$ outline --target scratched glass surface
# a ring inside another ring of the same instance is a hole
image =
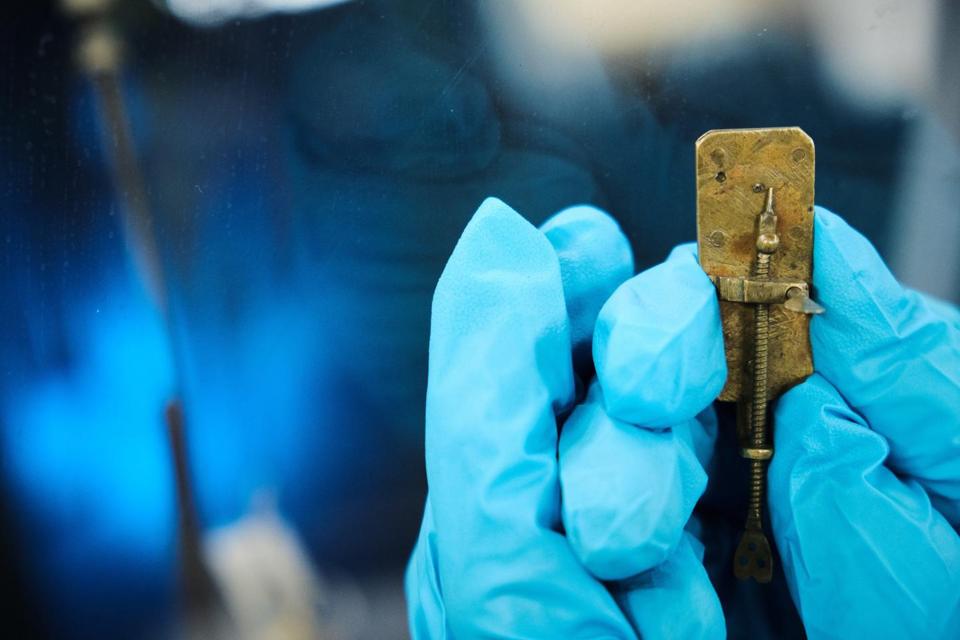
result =
[[[0,539],[6,591],[3,625],[53,637],[165,637],[179,600],[203,604],[212,588],[228,611],[260,611],[243,624],[259,630],[286,616],[323,637],[401,638],[407,635],[400,577],[415,536],[425,493],[422,440],[430,302],[434,285],[463,227],[485,196],[497,195],[536,224],[569,204],[592,203],[614,214],[632,243],[638,269],[658,263],[675,244],[695,240],[694,140],[710,128],[800,126],[816,141],[816,202],[842,215],[871,239],[903,282],[947,300],[960,301],[960,83],[960,4],[951,1],[623,0],[418,1],[228,0],[8,2],[9,18],[0,23],[0,168],[4,337],[0,354]],[[263,609],[265,585],[281,596]]]

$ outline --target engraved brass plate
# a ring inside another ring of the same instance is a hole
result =
[[[696,143],[697,199],[697,230],[699,257],[702,268],[717,282],[723,277],[750,279],[757,255],[758,218],[764,209],[766,193],[773,189],[780,246],[771,257],[769,278],[774,281],[808,283],[812,280],[814,182],[814,143],[799,127],[761,129],[717,130],[705,133]],[[769,397],[775,398],[813,372],[811,349],[808,334],[809,315],[788,310],[783,304],[770,304],[768,385]],[[754,305],[738,301],[720,299],[720,306],[728,369],[728,379],[719,399],[727,401],[749,400],[752,393]],[[742,290],[748,291],[754,283],[746,282]]]

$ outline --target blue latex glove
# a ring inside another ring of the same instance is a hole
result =
[[[597,319],[593,350],[597,376],[584,402],[573,410],[555,441],[554,418],[573,396],[563,337],[571,326],[588,327],[592,314],[564,317],[557,278],[563,279],[568,309],[594,309],[619,277],[602,277],[593,263],[606,252],[603,243],[578,239],[576,226],[558,242],[556,232],[546,231],[560,260],[560,277],[550,255],[533,230],[520,234],[516,217],[488,219],[490,202],[478,214],[447,267],[434,308],[427,452],[431,496],[407,580],[414,636],[599,637],[688,637],[724,635],[723,617],[701,564],[690,511],[703,489],[703,470],[711,455],[713,426],[708,408],[726,376],[714,289],[697,265],[692,246],[678,247],[666,262],[627,281],[607,301]],[[960,400],[957,311],[899,287],[868,242],[831,213],[817,209],[814,286],[829,311],[810,325],[817,375],[787,394],[777,406],[776,455],[770,471],[771,518],[790,589],[810,637],[956,637],[960,594],[960,542],[955,531],[960,500]],[[563,213],[548,224],[567,229]],[[593,287],[575,274],[594,272]],[[546,282],[553,281],[552,303],[546,303]]]
[[[582,358],[602,302],[633,272],[628,244],[611,218],[586,206],[559,213],[538,231],[500,201],[485,201],[466,229],[440,279],[433,303],[426,433],[427,472],[430,490],[419,540],[407,572],[406,585],[413,637],[608,638],[723,637],[723,615],[701,562],[702,547],[685,528],[706,481],[703,465],[712,447],[715,422],[709,408],[726,378],[722,344],[715,293],[689,248],[675,252],[667,263],[627,281],[606,305],[604,328],[594,346],[599,372],[583,403],[575,407],[577,374],[589,375],[589,359]],[[672,305],[670,291],[688,282],[700,294]],[[571,411],[559,436],[557,418]]]
[[[814,290],[828,312],[811,320],[811,337],[817,374],[783,396],[776,410],[775,455],[770,468],[769,485],[772,526],[793,598],[810,638],[960,638],[960,508],[960,313],[954,309],[899,286],[868,241],[831,213],[819,208],[816,213]]]

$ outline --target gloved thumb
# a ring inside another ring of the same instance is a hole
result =
[[[811,337],[815,369],[827,379],[875,431],[883,435],[891,445],[890,466],[919,480],[935,499],[938,508],[956,525],[960,523],[960,327],[931,303],[898,283],[869,242],[837,216],[818,207],[815,220],[814,263],[814,292],[828,311],[811,319]]]
[[[960,638],[960,538],[941,514],[934,509],[927,494],[917,482],[900,478],[884,465],[891,451],[885,438],[871,429],[824,377],[816,374],[788,392],[778,401],[774,434],[776,452],[769,470],[771,522],[793,599],[810,638]]]

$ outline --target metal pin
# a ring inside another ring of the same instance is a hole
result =
[[[762,525],[762,508],[767,466],[772,453],[769,441],[767,420],[769,341],[769,304],[757,304],[755,308],[754,328],[753,394],[749,404],[750,408],[749,417],[750,447],[742,450],[742,455],[750,461],[750,486],[749,503],[744,532],[735,554],[734,573],[739,578],[753,578],[762,584],[772,580],[772,553]],[[755,280],[764,281],[769,279],[770,258],[779,246],[779,238],[776,227],[777,217],[773,207],[774,195],[772,187],[766,191],[765,208],[759,217],[757,228],[757,250],[754,274]]]

